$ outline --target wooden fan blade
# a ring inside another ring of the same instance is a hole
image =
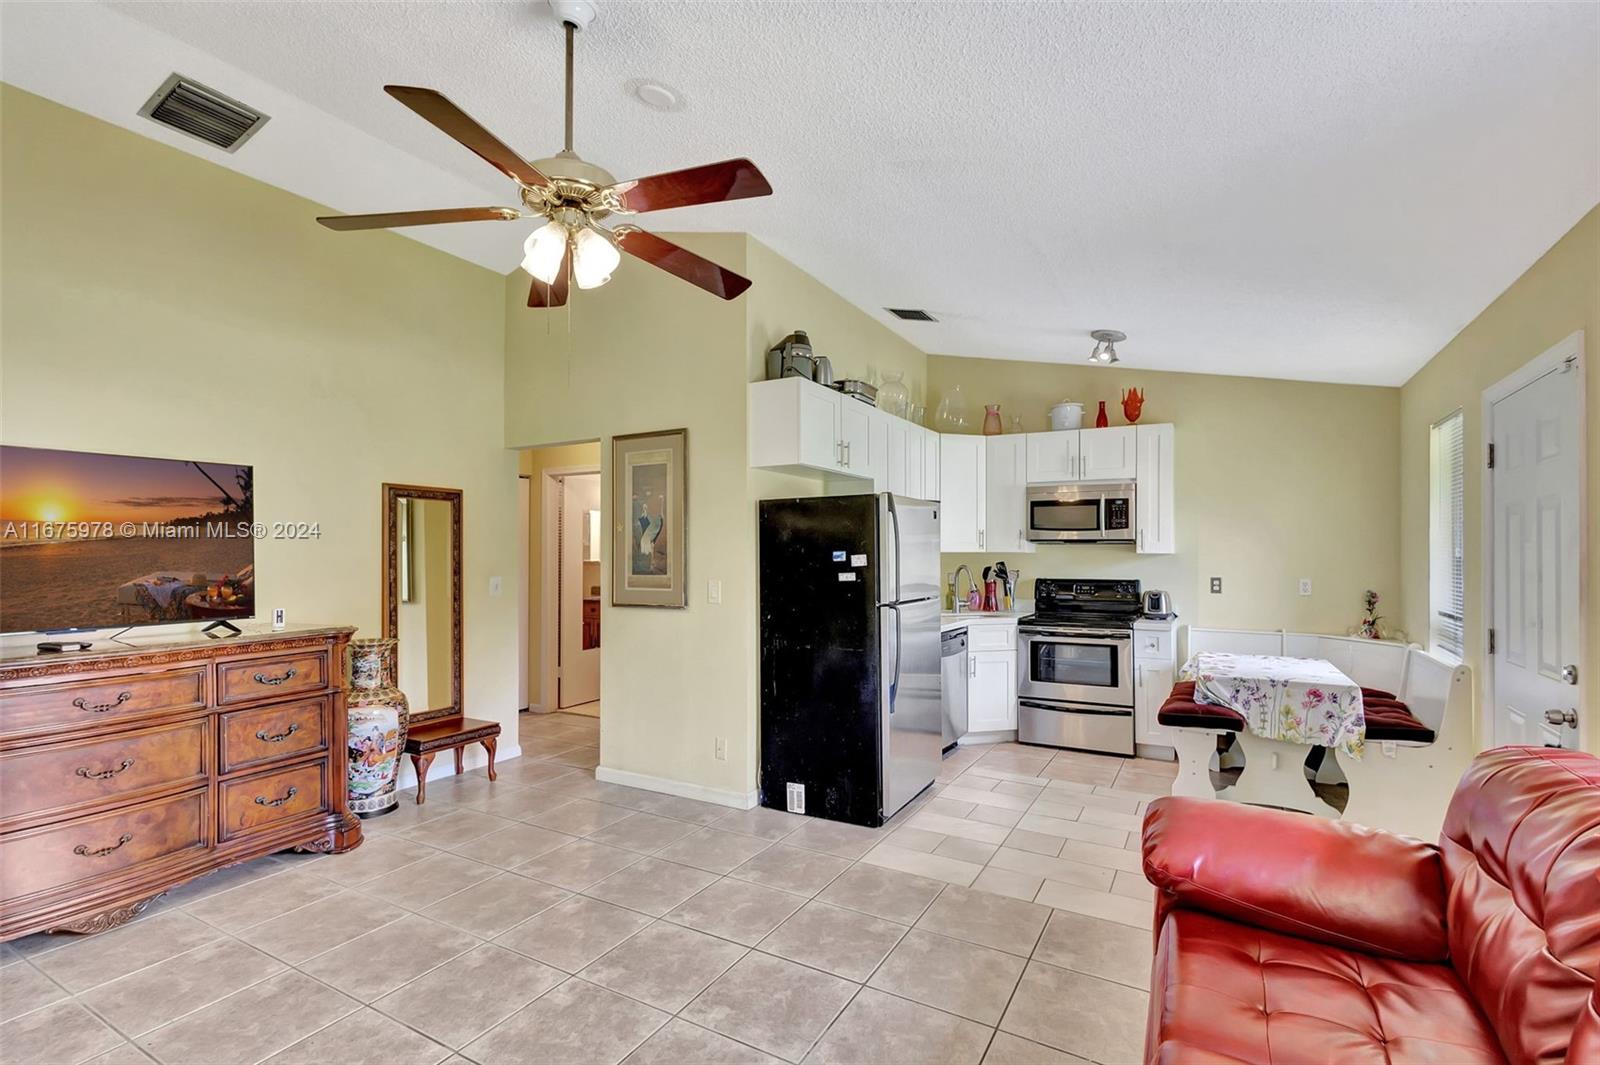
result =
[[[770,195],[773,189],[751,160],[741,158],[620,182],[612,187],[626,210],[638,213],[677,207]]]
[[[571,255],[570,251],[564,255],[560,269],[554,281],[548,286],[536,278],[533,278],[527,306],[533,308],[550,308],[564,306],[568,299],[570,275]]]
[[[620,227],[612,233],[617,244],[622,250],[726,300],[735,299],[750,287],[751,281],[665,239],[635,227]]]
[[[549,185],[547,178],[443,95],[434,90],[413,86],[387,85],[385,91],[446,134],[461,143],[507,176],[528,186],[541,187]]]
[[[484,220],[512,221],[521,217],[521,213],[512,208],[493,207],[462,208],[351,215],[320,216],[316,220],[322,225],[333,230],[347,231]]]

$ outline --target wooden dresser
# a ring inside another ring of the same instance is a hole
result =
[[[260,632],[218,640],[193,635],[137,637],[125,645],[102,643],[89,653],[40,655],[31,652],[0,656],[0,942],[38,931],[97,932],[130,920],[163,891],[225,866],[284,849],[341,853],[360,844],[360,822],[346,810],[345,650],[353,628],[329,627]]]

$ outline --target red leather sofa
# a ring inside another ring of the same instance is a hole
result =
[[[1457,786],[1438,845],[1337,821],[1207,799],[1164,798],[1153,803],[1144,821],[1142,847],[1144,875],[1157,887],[1155,949],[1145,1055],[1148,1063],[1535,1063],[1600,1064],[1600,758],[1572,751],[1507,746],[1479,755]]]

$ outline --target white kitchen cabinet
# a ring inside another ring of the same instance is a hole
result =
[[[940,535],[942,552],[971,552],[985,550],[986,494],[986,463],[985,436],[945,434],[940,437],[939,464]]]
[[[918,427],[923,457],[923,498],[935,500],[940,499],[940,435],[932,430]]]
[[[1027,436],[1018,434],[983,437],[986,442],[985,539],[984,549],[988,551],[1033,553],[1036,547],[1026,537],[1027,499]]]
[[[752,383],[747,392],[748,462],[754,468],[807,468],[824,472],[847,471],[841,415],[841,397],[839,393],[798,377]],[[862,461],[869,457],[870,447],[861,447]],[[852,418],[852,429],[861,429]]]
[[[1174,467],[1175,453],[1174,426],[1170,424],[1136,426],[1137,457],[1136,486],[1136,547],[1138,552],[1148,554],[1171,554],[1175,552],[1175,486]]]
[[[1079,429],[1026,434],[1026,481],[1031,484],[1050,484],[1076,481],[1079,453]]]
[[[925,430],[903,419],[880,413],[880,417],[887,425],[887,479],[878,486],[880,490],[919,499],[934,498],[927,490],[926,481]]]
[[[1130,480],[1135,477],[1137,465],[1136,428],[1132,426],[1111,428],[1084,429],[1079,431],[1079,474],[1077,479],[1081,481],[1114,480]]]
[[[885,440],[886,436],[880,422],[876,435],[873,415],[879,412],[858,400],[840,395],[839,400],[839,431],[843,454],[842,468],[845,472],[864,477],[871,477],[873,473],[874,453],[874,434]]]
[[[968,712],[968,732],[975,733],[1015,730],[1017,726],[1016,651],[978,651],[969,653]]]
[[[1135,476],[1137,461],[1135,427],[1069,430],[1027,434],[1026,481],[1031,484],[1046,484],[1106,480],[1129,480]]]
[[[1161,726],[1157,720],[1159,709],[1171,693],[1176,673],[1176,621],[1141,620],[1134,624],[1135,717],[1135,740],[1141,754],[1174,757],[1176,741],[1172,730]],[[1146,751],[1147,747],[1163,748],[1157,751]]]

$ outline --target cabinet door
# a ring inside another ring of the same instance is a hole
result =
[[[1079,434],[1079,480],[1134,479],[1137,463],[1135,426],[1081,430]]]
[[[827,389],[801,387],[799,397],[799,455],[801,464],[824,469],[843,469],[841,438],[839,430],[840,395]]]
[[[1140,663],[1135,667],[1135,705],[1136,743],[1175,747],[1175,740],[1171,730],[1159,725],[1157,719],[1159,708],[1170,693],[1173,685],[1174,669],[1170,663]]]
[[[885,416],[888,422],[887,439],[887,491],[915,498],[927,498],[923,495],[922,444],[915,427],[902,419]]]
[[[1139,553],[1170,554],[1175,553],[1175,530],[1174,427],[1170,424],[1137,426],[1137,449],[1138,453],[1135,516],[1137,538],[1136,546]]]
[[[1079,430],[1069,430],[1026,434],[1026,481],[1031,484],[1071,482],[1078,479]]]
[[[969,655],[968,732],[990,732],[1016,729],[1017,725],[1015,668],[1017,654],[1013,651],[975,652]]]
[[[919,430],[922,450],[924,499],[940,499],[940,435],[928,429]]]
[[[983,551],[985,512],[985,463],[984,436],[946,434],[940,437],[939,482],[941,551],[950,552]]]
[[[872,415],[874,411],[858,400],[842,396],[839,399],[839,438],[843,447],[843,457],[842,468],[847,472],[863,477],[872,476]]]
[[[1035,546],[1026,539],[1026,437],[1022,435],[1003,435],[986,437],[986,537],[985,550],[994,551],[1032,553]]]

